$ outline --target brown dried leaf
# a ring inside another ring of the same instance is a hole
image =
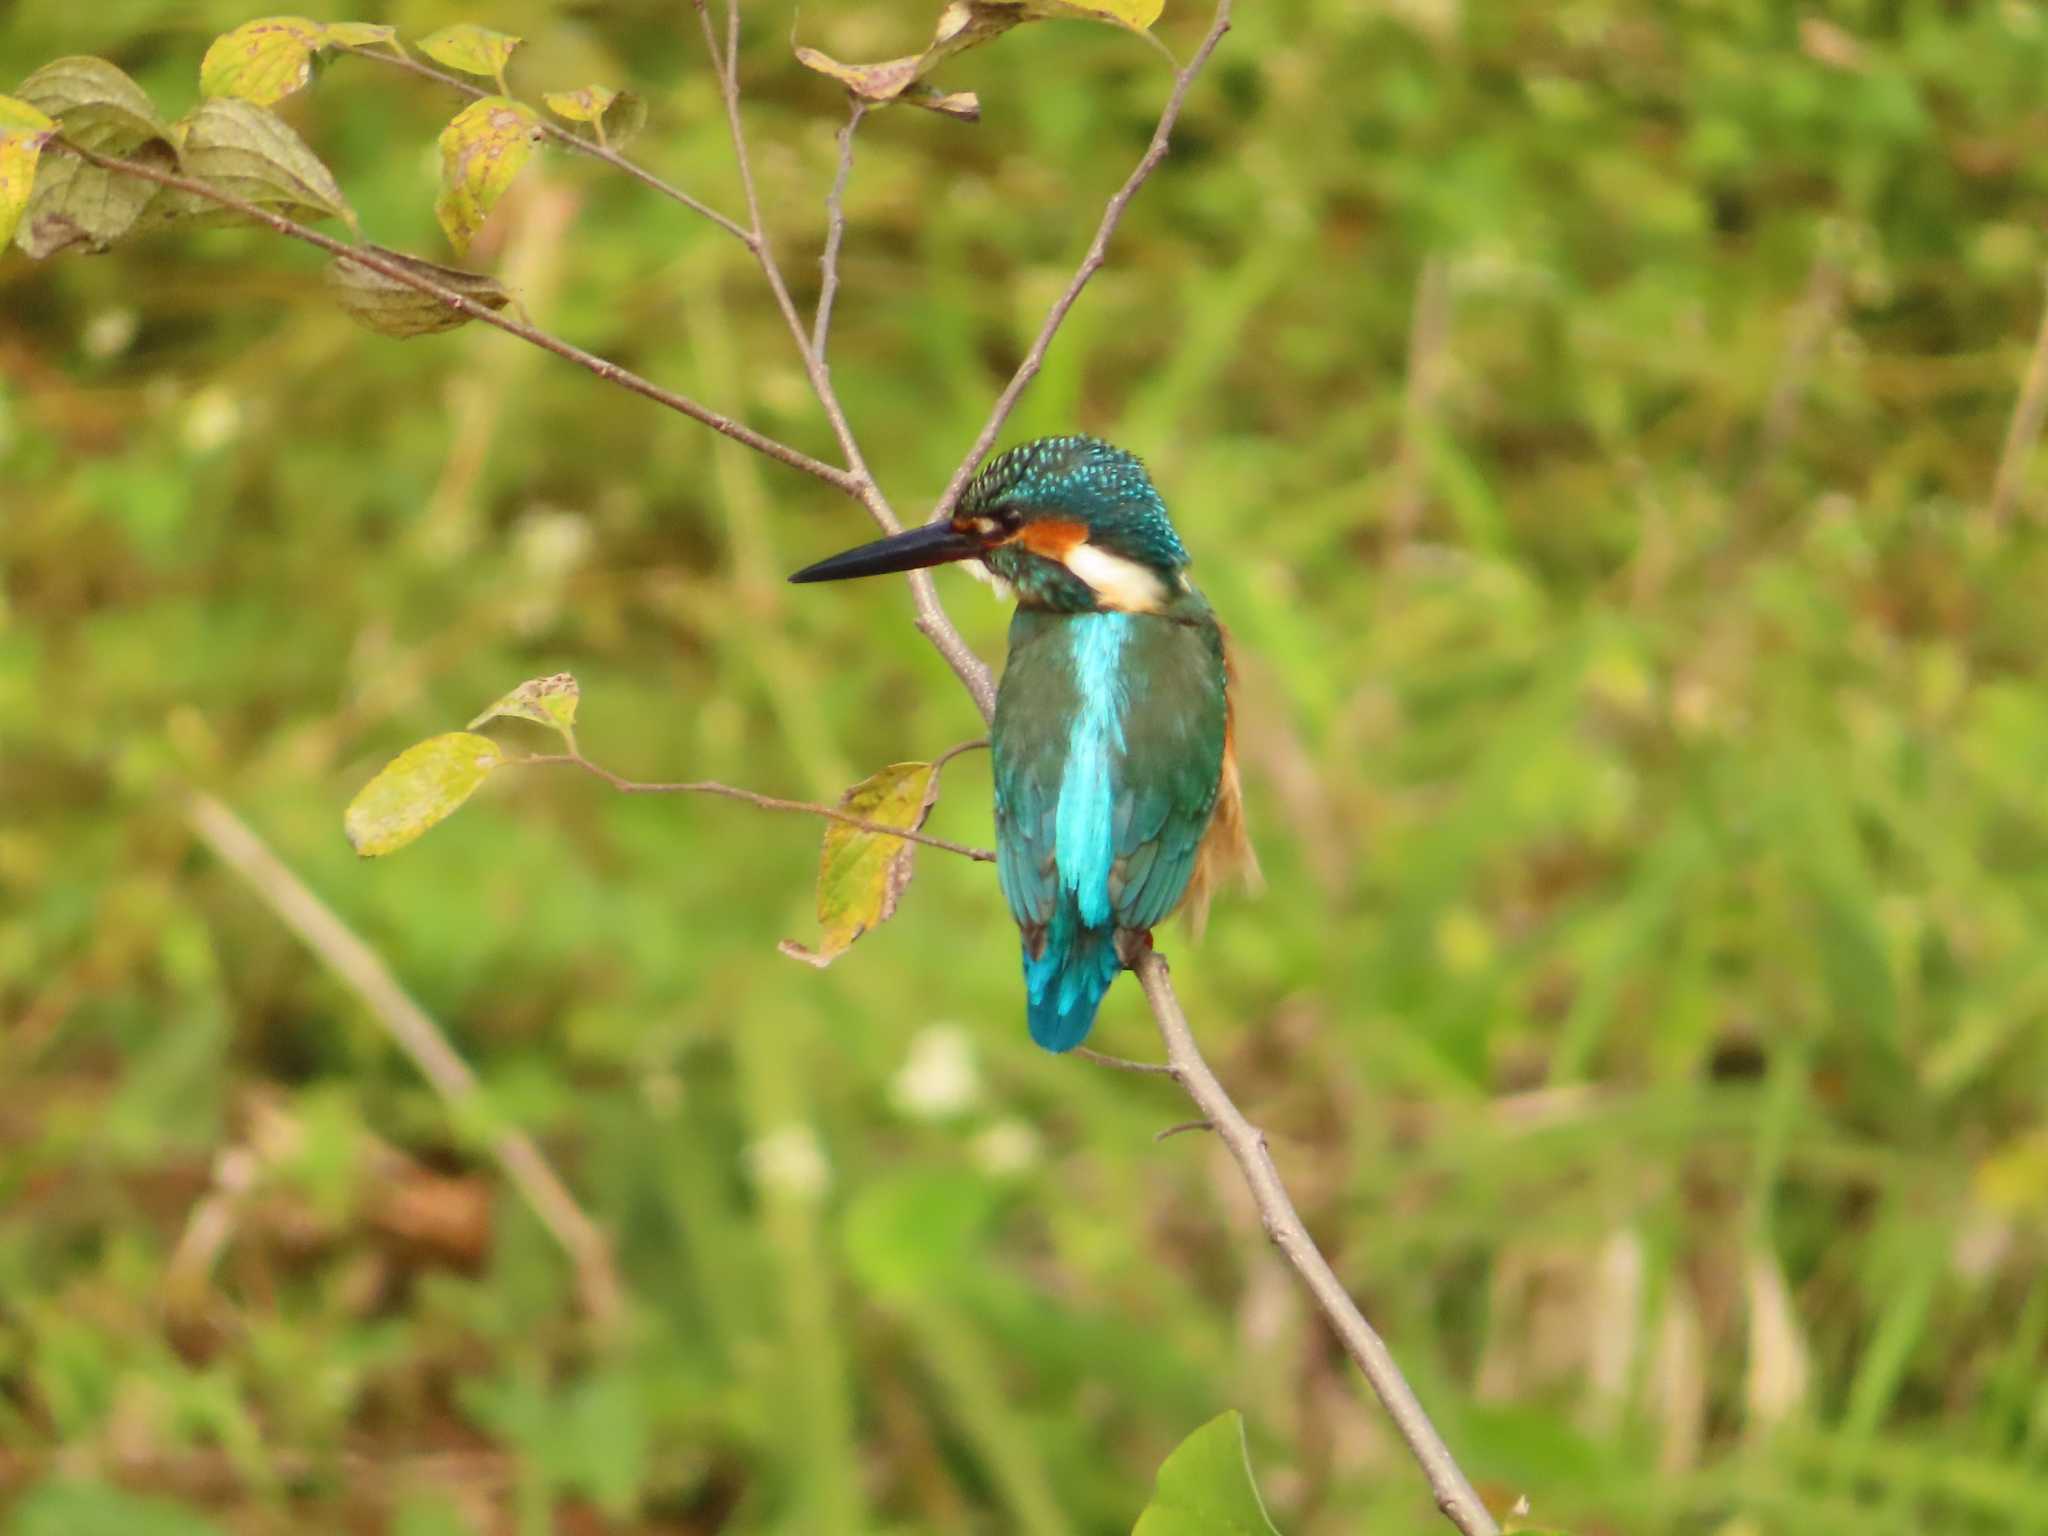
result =
[[[326,267],[324,278],[339,305],[352,319],[380,335],[402,339],[451,330],[469,322],[472,317],[436,297],[339,256]],[[494,311],[505,309],[512,297],[495,277],[466,269],[434,263],[377,245],[368,245],[366,251],[458,293]]]

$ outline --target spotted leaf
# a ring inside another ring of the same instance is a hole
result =
[[[474,102],[449,123],[440,136],[443,187],[436,203],[436,216],[457,253],[465,252],[489,213],[531,155],[539,130],[539,118],[528,106],[503,96],[490,96]]]
[[[557,731],[574,748],[573,729],[580,697],[579,685],[570,673],[559,674],[528,680],[503,696],[469,723],[468,729],[475,730],[493,718],[518,718],[541,724]]]
[[[327,32],[323,25],[301,17],[283,16],[249,21],[214,39],[201,63],[200,86],[203,96],[235,98],[268,108],[309,83],[313,55],[328,44]]]
[[[834,821],[824,833],[817,888],[817,913],[824,935],[815,950],[788,939],[779,946],[783,954],[821,968],[831,963],[862,935],[891,917],[913,874],[914,843]],[[839,807],[863,819],[908,830],[921,829],[936,799],[939,779],[932,763],[914,762],[893,764],[845,791]]]

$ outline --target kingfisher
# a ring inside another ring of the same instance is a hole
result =
[[[957,561],[980,561],[1000,592],[1017,601],[991,728],[998,880],[1021,935],[1028,1026],[1034,1042],[1063,1053],[1083,1043],[1112,981],[1150,946],[1153,928],[1180,909],[1199,933],[1212,895],[1231,876],[1256,879],[1234,751],[1232,674],[1223,627],[1186,574],[1190,560],[1140,459],[1098,438],[1075,435],[1028,441],[991,459],[965,489],[952,516],[813,563],[789,578],[798,584],[901,572]]]

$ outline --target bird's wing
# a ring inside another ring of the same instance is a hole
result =
[[[1054,913],[1058,891],[1055,852],[1057,813],[1070,739],[1068,725],[1078,705],[1073,682],[1059,651],[1068,644],[1062,622],[1050,616],[1020,609],[1012,624],[1009,653],[992,732],[998,878],[1013,917],[1024,932],[1027,948],[1036,953]]]
[[[1119,927],[1140,932],[1153,928],[1172,912],[1186,891],[1216,805],[1228,734],[1227,682],[1220,635],[1214,624],[1145,617],[1134,624],[1126,659],[1132,681],[1123,723],[1123,752],[1114,767],[1116,798],[1111,827],[1115,859],[1109,877],[1109,897]]]
[[[1112,919],[1116,928],[1149,931],[1173,911],[1189,885],[1217,800],[1228,730],[1226,679],[1220,636],[1214,625],[1145,615],[1115,616],[1125,630],[1118,659],[1121,698],[1115,729],[1089,749],[1104,755],[1088,763],[1071,762],[1083,700],[1075,681],[1073,618],[1019,611],[993,729],[998,877],[1008,905],[1034,954],[1059,908],[1062,881],[1058,853],[1062,835],[1081,865],[1106,869],[1106,891],[1076,893],[1076,917],[1086,926]],[[1083,814],[1075,806],[1062,829],[1060,794],[1073,773],[1084,776],[1075,787],[1092,806],[1104,794],[1108,815]],[[1072,847],[1081,835],[1107,837],[1107,850]]]

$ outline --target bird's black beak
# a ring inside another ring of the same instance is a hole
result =
[[[810,583],[909,571],[978,556],[984,551],[980,540],[956,531],[949,523],[942,522],[920,526],[858,547],[809,565],[788,578],[793,583]]]

